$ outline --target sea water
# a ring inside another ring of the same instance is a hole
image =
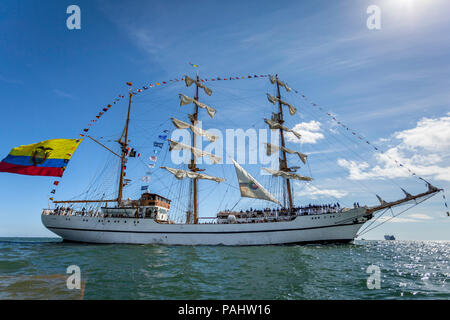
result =
[[[450,241],[359,241],[346,245],[263,246],[245,247],[200,246],[120,245],[106,245],[67,243],[55,238],[0,238],[0,299],[446,299],[450,298],[449,268]],[[69,290],[67,286],[68,278],[75,275],[68,266],[79,266],[79,288]],[[367,285],[375,281],[378,276],[379,286]]]

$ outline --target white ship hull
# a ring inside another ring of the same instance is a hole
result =
[[[339,213],[318,215],[298,216],[293,221],[261,223],[235,224],[160,224],[151,219],[89,217],[77,216],[49,215],[41,215],[44,226],[67,241],[92,243],[151,244],[178,245],[228,245],[232,246],[245,245],[265,245],[331,242],[349,242],[353,240],[363,223],[367,220],[364,208],[358,208]]]

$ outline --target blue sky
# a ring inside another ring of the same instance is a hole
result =
[[[226,1],[172,1],[168,3],[152,1],[70,1],[42,2],[5,0],[0,8],[0,91],[2,98],[1,138],[0,149],[4,156],[15,146],[56,138],[74,138],[98,112],[119,94],[126,92],[125,81],[141,85],[177,78],[194,71],[187,62],[200,64],[199,72],[206,77],[277,73],[293,87],[304,93],[351,128],[357,131],[439,187],[450,188],[449,81],[450,45],[446,36],[450,30],[447,16],[450,4],[444,0],[352,1]],[[336,130],[329,118],[292,94],[285,98],[299,109],[300,114],[288,120],[289,126],[322,134],[323,138],[310,143],[288,145],[310,154],[310,167],[318,189],[299,187],[295,198],[300,203],[340,201],[351,205],[356,199],[362,204],[376,205],[375,192],[387,200],[402,196],[400,186],[416,193],[425,188],[417,179],[407,177],[390,163]],[[46,205],[53,178],[24,176],[1,173],[0,178],[1,203],[0,208],[0,236],[43,236],[52,235],[40,223],[40,210]],[[213,121],[204,116],[204,128],[265,128],[262,119],[270,114],[271,108],[264,95],[274,89],[264,78],[238,82],[210,84],[215,93],[204,100],[218,109],[218,117]],[[179,83],[136,97],[134,119],[136,145],[150,145],[162,129],[174,129],[167,121],[168,113],[185,121],[187,111],[178,107],[177,93],[193,94]],[[384,233],[393,233],[401,239],[450,239],[441,194],[369,234],[365,238],[381,238]],[[58,190],[58,198],[71,197],[83,191],[95,175],[112,158],[92,142],[85,141],[72,160]],[[126,105],[118,104],[91,132],[94,137],[114,137],[119,134]],[[76,3],[81,9],[81,30],[67,30],[66,7]],[[366,8],[373,3],[381,8],[381,30],[368,30]],[[209,185],[205,185],[203,213],[210,217],[218,207],[217,199],[208,196]],[[160,180],[152,179],[151,189],[163,192],[168,187]],[[232,167],[225,167],[230,185],[235,182]],[[220,175],[225,170],[208,166],[208,173]],[[248,166],[249,171],[257,175],[260,168]],[[114,177],[109,177],[108,189],[113,185]],[[225,193],[227,185],[214,190]],[[142,165],[130,163],[130,169]]]

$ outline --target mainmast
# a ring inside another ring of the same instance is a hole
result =
[[[221,158],[196,147],[197,143],[197,136],[204,136],[211,142],[215,141],[218,137],[207,131],[196,126],[198,122],[199,114],[199,108],[205,109],[212,119],[217,111],[215,109],[203,103],[198,101],[199,97],[199,88],[202,88],[207,95],[211,96],[212,90],[204,85],[197,74],[196,80],[185,75],[185,83],[188,88],[194,83],[196,84],[196,90],[195,97],[191,98],[180,93],[180,106],[182,106],[193,103],[195,104],[194,114],[189,114],[190,124],[177,119],[171,118],[173,125],[179,129],[191,129],[193,134],[190,146],[180,142],[169,140],[170,144],[170,151],[183,149],[188,150],[192,153],[191,160],[188,167],[188,171],[173,168],[161,167],[167,170],[171,173],[178,179],[188,178],[192,180],[190,184],[190,200],[193,206],[193,215],[192,223],[198,224],[198,179],[212,180],[218,182],[224,181],[224,179],[215,177],[202,173],[206,169],[198,169],[196,159],[198,157],[208,157],[215,164],[220,162]],[[186,223],[191,223],[191,208],[189,204],[188,209]]]
[[[192,187],[191,188],[192,193],[190,198],[193,199],[193,211],[194,215],[193,220],[194,224],[198,224],[198,196],[197,183],[199,179],[195,178],[191,180]],[[198,119],[198,105],[194,103],[195,107],[195,111],[191,120],[192,126],[196,126]],[[192,154],[191,163],[189,169],[193,172],[199,171],[196,165],[196,158],[194,154]],[[199,77],[197,73],[196,93],[194,100],[198,101],[199,97],[199,87],[198,85],[199,81]],[[192,148],[196,148],[196,134],[193,130],[192,144]]]
[[[119,206],[121,206],[122,202],[123,190],[123,183],[124,173],[125,175],[124,169],[126,161],[128,142],[128,131],[130,112],[131,108],[131,104],[133,93],[132,95],[132,91],[130,88],[129,97],[129,102],[126,121],[124,129],[120,138],[118,142],[121,146],[121,159],[120,174],[118,190],[118,194],[117,201]]]
[[[280,130],[281,144],[283,148],[279,148],[282,155],[282,161],[280,161],[280,168],[279,166],[280,171],[286,171],[290,172],[290,168],[289,170],[287,163],[287,159],[285,150],[283,150],[285,147],[285,142],[283,130],[280,126],[279,132]],[[282,125],[284,123],[283,116],[283,110],[281,101],[280,85],[278,79],[278,75],[276,75],[277,93],[278,102],[279,106],[278,122]],[[293,207],[293,203],[291,190],[290,179],[286,179],[286,186],[289,204],[289,208],[292,209]]]

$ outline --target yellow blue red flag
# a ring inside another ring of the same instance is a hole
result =
[[[49,176],[61,177],[70,159],[82,140],[83,139],[52,139],[33,144],[20,146],[12,149],[6,158],[0,162],[0,172],[7,172],[26,175]]]

